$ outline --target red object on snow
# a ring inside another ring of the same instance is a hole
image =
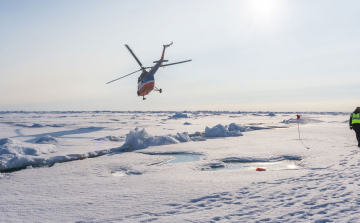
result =
[[[262,168],[257,168],[256,171],[266,171],[266,169]]]
[[[297,115],[297,119],[300,119],[300,115]]]

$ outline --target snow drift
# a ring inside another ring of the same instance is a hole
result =
[[[119,136],[118,138],[118,136],[114,136],[110,135],[111,136],[108,136],[100,138],[95,139],[95,140],[102,141],[124,141],[124,137],[123,136]]]
[[[0,170],[2,170],[22,167],[38,163],[43,161],[42,157],[41,159],[37,158],[38,155],[51,153],[55,151],[55,145],[35,145],[28,143],[17,141],[10,138],[5,138],[0,140]]]
[[[55,144],[59,142],[53,137],[49,135],[42,137],[36,140],[35,143],[38,144]]]
[[[146,148],[150,146],[156,146],[181,143],[192,141],[205,141],[207,137],[230,137],[243,136],[242,132],[251,131],[251,129],[247,127],[242,126],[232,123],[228,126],[219,124],[211,128],[206,127],[204,133],[198,132],[194,134],[189,134],[186,132],[173,135],[170,134],[162,136],[153,136],[147,133],[148,132],[144,129],[139,132],[136,128],[135,131],[130,131],[130,133],[126,135],[126,139],[124,145],[122,145],[135,149],[141,149]]]
[[[228,128],[229,131],[238,131],[243,132],[252,131],[252,129],[248,127],[240,125],[234,124],[236,123],[231,123]]]
[[[247,127],[241,126],[234,123],[232,123],[228,126],[226,125],[224,126],[220,124],[217,125],[211,128],[207,127],[206,126],[205,132],[205,136],[208,137],[226,137],[243,136],[243,134],[241,132],[251,131],[251,129]]]
[[[67,125],[63,124],[53,124],[45,125],[37,123],[32,124],[34,125],[19,124],[15,124],[15,126],[19,127],[32,128],[36,128],[51,127],[63,127]]]
[[[187,114],[183,113],[176,113],[175,115],[171,116],[169,116],[169,119],[173,119],[184,118],[189,118]]]
[[[137,128],[135,131],[131,131],[126,135],[126,139],[124,145],[122,146],[128,146],[134,149],[142,149],[151,146],[156,146],[163,145],[174,144],[182,142],[187,142],[191,140],[189,136],[186,132],[184,133],[178,133],[175,135],[155,136],[151,136],[151,135],[147,133],[145,129],[138,131],[137,132]]]
[[[208,137],[228,137],[237,136],[241,136],[243,135],[240,131],[234,130],[236,131],[229,131],[227,127],[228,126],[224,126],[220,124],[211,128],[207,127],[206,126],[205,132],[205,136]]]
[[[51,145],[45,146],[38,146],[28,143],[17,141],[10,138],[5,138],[0,140],[0,155],[6,154],[15,155],[23,155],[38,156],[41,154],[47,154],[53,152],[55,152],[54,146],[49,146]]]

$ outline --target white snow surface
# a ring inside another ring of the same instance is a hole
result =
[[[268,116],[269,112],[212,112],[208,111],[188,112],[96,112],[0,112],[0,179],[1,209],[0,222],[360,222],[359,198],[360,180],[360,149],[357,145],[354,132],[349,130],[347,121],[349,114],[333,112],[324,113],[302,112],[300,121],[296,121],[296,113],[274,112],[275,116]],[[296,161],[297,169],[258,172],[251,168],[213,171],[201,171],[211,166],[222,166],[224,161],[274,162],[291,159]],[[190,154],[202,155],[199,161],[163,164],[171,158],[171,154]],[[182,118],[168,118],[178,114],[186,114],[191,125],[185,125]],[[35,143],[41,139],[55,144]],[[5,171],[20,167],[25,169],[10,172]]]
[[[46,136],[41,137],[34,142],[34,143],[41,144],[55,144],[59,142],[53,137],[49,135],[48,135]]]

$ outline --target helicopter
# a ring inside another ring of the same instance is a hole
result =
[[[155,65],[151,67],[143,67],[142,63],[139,60],[128,45],[124,45],[129,51],[132,55],[139,65],[141,69],[111,81],[110,81],[105,84],[108,84],[128,76],[138,72],[142,71],[140,76],[138,78],[138,86],[137,95],[143,97],[143,100],[146,100],[145,96],[149,94],[152,90],[162,93],[162,89],[160,88],[155,87],[155,81],[154,76],[157,71],[159,67],[164,67],[192,61],[191,59],[189,60],[166,64],[162,64],[165,62],[168,62],[168,60],[164,60],[165,49],[173,44],[173,42],[169,43],[171,44],[163,45],[163,51],[160,60],[156,61],[154,61]],[[149,69],[150,68],[149,72],[145,69]]]

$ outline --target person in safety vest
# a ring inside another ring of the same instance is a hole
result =
[[[350,128],[351,129],[353,129],[355,131],[357,140],[358,141],[358,145],[360,148],[360,107],[357,107],[353,113],[351,114],[349,122]]]

